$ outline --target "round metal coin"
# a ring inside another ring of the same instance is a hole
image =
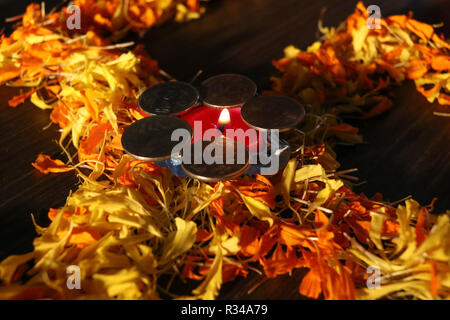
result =
[[[195,106],[199,98],[199,94],[196,88],[185,82],[176,81],[174,82],[170,82],[162,83],[152,86],[141,94],[138,101],[140,107],[147,113],[151,115],[177,115],[185,112],[194,106]]]
[[[123,148],[127,153],[140,160],[153,161],[159,161],[168,159],[173,157],[172,150],[180,141],[172,141],[171,137],[174,130],[179,129],[186,129],[190,138],[192,135],[192,127],[183,119],[171,116],[159,115],[153,116],[144,118],[135,122],[126,129],[123,134],[121,140]],[[190,139],[186,143],[190,143]]]
[[[305,109],[303,105],[296,100],[287,96],[277,95],[264,95],[262,96],[254,97],[244,104],[241,110],[241,118],[251,127],[262,130],[279,129],[281,132],[289,130],[293,128],[302,121],[305,116]]]
[[[250,79],[244,76],[237,74],[222,74],[214,76],[203,81],[200,87],[200,95],[204,104],[212,107],[221,108],[228,108],[239,107],[256,94],[257,88],[256,84]]]
[[[191,177],[207,182],[212,182],[235,179],[246,172],[249,166],[249,152],[246,146],[237,141],[223,137],[210,141],[198,141],[192,144],[190,150],[189,164],[183,159],[182,169]],[[195,163],[195,154],[197,154],[201,159]],[[213,159],[222,159],[222,161],[210,161]],[[209,155],[212,157],[208,160],[204,158]]]

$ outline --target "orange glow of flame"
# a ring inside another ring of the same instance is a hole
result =
[[[230,123],[230,115],[229,110],[225,108],[225,110],[224,108],[220,114],[218,121],[218,124],[222,126],[222,125],[226,125]]]

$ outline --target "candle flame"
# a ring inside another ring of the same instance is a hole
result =
[[[230,115],[229,110],[225,108],[225,109],[222,110],[219,117],[218,124],[222,126],[222,125],[226,125],[230,123]]]

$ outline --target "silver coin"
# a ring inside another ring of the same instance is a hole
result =
[[[305,109],[303,105],[296,100],[287,96],[277,95],[261,95],[263,96],[254,97],[244,104],[241,110],[241,116],[245,123],[254,128],[262,130],[277,129],[281,131],[286,131],[294,128],[302,121],[305,116]]]
[[[199,89],[201,98],[204,104],[212,107],[223,108],[230,108],[242,106],[245,102],[251,98],[256,94],[257,88],[256,84],[250,79],[244,76],[237,74],[222,74],[214,76],[203,81]]]
[[[185,172],[192,177],[207,182],[212,182],[235,179],[246,172],[249,166],[249,152],[246,146],[235,140],[228,139],[224,137],[209,141],[198,141],[192,144],[191,143],[190,156],[191,154],[189,163],[183,162],[182,167]],[[214,157],[217,156],[222,159],[221,163],[215,163],[209,164],[202,158],[199,164],[195,164],[195,152],[201,151],[201,155],[204,156],[204,152],[207,147],[213,150],[210,154]],[[217,155],[214,149],[217,145],[218,154]],[[227,161],[227,156],[232,160],[233,161]]]
[[[192,127],[183,119],[171,116],[159,115],[153,116],[144,118],[135,122],[126,129],[123,134],[121,140],[123,148],[127,153],[140,160],[153,161],[159,161],[168,159],[175,155],[171,154],[173,149],[180,141],[172,141],[171,138],[173,131],[180,128],[187,130],[192,137]],[[190,144],[190,140],[186,143]]]
[[[195,106],[199,98],[199,94],[196,88],[187,83],[178,81],[168,82],[158,84],[151,87],[141,94],[138,101],[139,106],[147,113],[151,115],[178,115],[183,113]]]

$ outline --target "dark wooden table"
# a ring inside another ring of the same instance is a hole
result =
[[[169,23],[150,30],[142,40],[135,36],[130,37],[144,43],[151,56],[160,62],[160,67],[173,76],[181,80],[190,80],[198,70],[203,70],[202,78],[223,72],[244,74],[255,80],[261,89],[269,89],[270,83],[269,78],[275,71],[271,64],[272,59],[281,57],[283,48],[291,43],[303,49],[317,38],[317,21],[323,6],[328,8],[324,18],[324,25],[335,26],[346,18],[353,11],[357,1],[293,0],[213,0],[207,6],[207,14],[199,20],[184,24]],[[375,119],[360,123],[367,144],[338,148],[338,159],[344,169],[357,167],[359,171],[358,176],[368,182],[355,189],[370,196],[379,190],[387,201],[394,201],[410,195],[423,204],[429,204],[433,197],[439,198],[435,208],[441,212],[450,208],[449,189],[450,147],[450,119],[434,116],[433,111],[439,106],[429,104],[415,89],[411,82],[395,88],[394,108],[389,112]],[[23,253],[32,249],[32,239],[36,236],[29,214],[34,213],[38,223],[45,225],[49,223],[47,216],[48,208],[62,206],[69,192],[77,188],[78,178],[72,173],[53,175],[41,175],[30,165],[40,152],[55,156],[61,153],[55,141],[58,137],[56,125],[44,130],[49,123],[49,112],[40,110],[28,102],[16,109],[7,106],[7,100],[19,90],[0,86],[0,256],[0,260],[11,254]],[[255,273],[231,283],[225,284],[219,298],[238,299],[299,299],[298,286],[304,270],[298,270],[290,276],[286,275],[263,283],[248,296],[247,291],[263,278]],[[388,1],[370,1],[370,4],[379,4],[383,16],[406,13],[412,9],[417,19],[434,24],[442,22],[450,24],[447,0],[408,0]],[[0,4],[0,19],[24,12],[26,1],[15,0]],[[449,35],[449,24],[440,29],[444,34]]]

